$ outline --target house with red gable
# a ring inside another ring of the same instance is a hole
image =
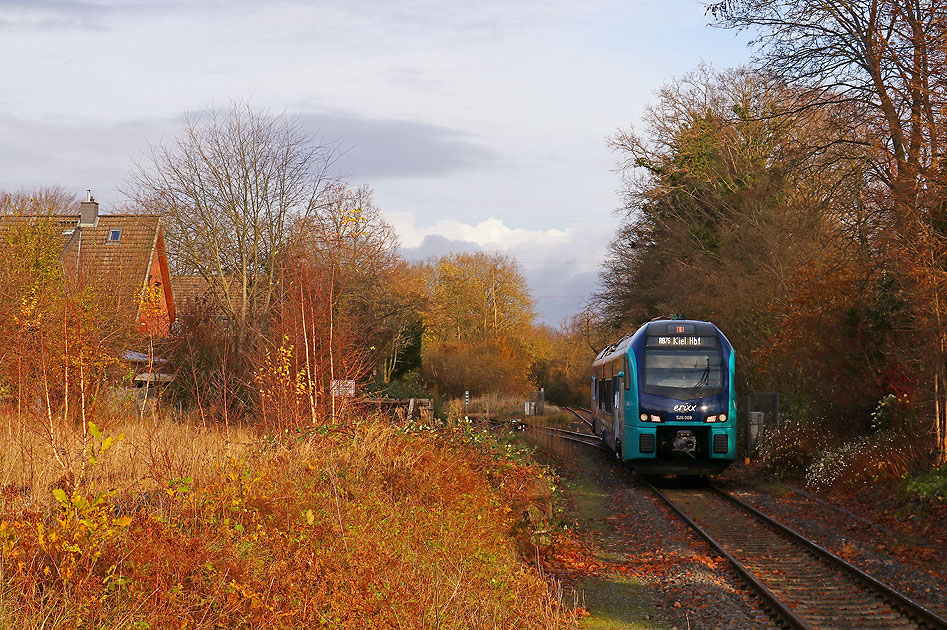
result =
[[[63,247],[61,257],[64,272],[77,286],[90,285],[115,300],[118,312],[124,313],[141,335],[167,336],[175,318],[174,298],[163,236],[159,217],[131,214],[99,214],[99,206],[90,193],[86,200],[81,202],[79,215],[34,216],[24,215],[0,216],[0,229],[19,223],[51,218],[62,231]]]

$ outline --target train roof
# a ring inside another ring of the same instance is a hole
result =
[[[699,320],[660,320],[649,322],[641,327],[647,329],[647,334],[653,336],[682,334],[680,330],[675,329],[680,326],[694,326],[693,331],[688,331],[683,334],[703,335],[720,334],[719,330],[713,323]]]
[[[707,335],[717,335],[722,333],[713,323],[699,320],[655,320],[643,324],[635,333],[629,334],[602,350],[596,357],[593,366],[601,365],[612,360],[617,356],[623,355],[636,336],[644,334],[654,336],[681,334],[677,327],[683,326],[692,328],[686,333],[700,336]]]

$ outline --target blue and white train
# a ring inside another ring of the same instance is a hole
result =
[[[736,425],[735,352],[724,334],[713,323],[689,320],[663,320],[646,323],[637,332],[600,351],[593,364],[591,399],[593,414],[593,429],[613,450],[619,459],[631,463],[639,472],[652,475],[704,475],[720,473],[736,458]]]

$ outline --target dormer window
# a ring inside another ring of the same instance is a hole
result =
[[[122,228],[115,228],[109,230],[107,241],[109,243],[118,243],[120,240],[122,232]]]

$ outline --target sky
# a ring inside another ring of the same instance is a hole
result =
[[[453,251],[499,251],[517,259],[534,295],[540,321],[555,326],[582,307],[596,287],[601,262],[618,223],[620,177],[606,139],[620,129],[639,127],[641,114],[660,86],[706,62],[721,70],[748,62],[747,35],[709,27],[703,4],[694,0],[478,0],[270,0],[0,0],[0,191],[59,184],[79,194],[91,188],[106,212],[127,202],[121,192],[134,162],[143,162],[148,145],[174,136],[185,114],[239,101],[300,117],[308,129],[345,149],[335,166],[349,183],[370,185],[385,219],[397,229],[405,258],[423,259]]]

